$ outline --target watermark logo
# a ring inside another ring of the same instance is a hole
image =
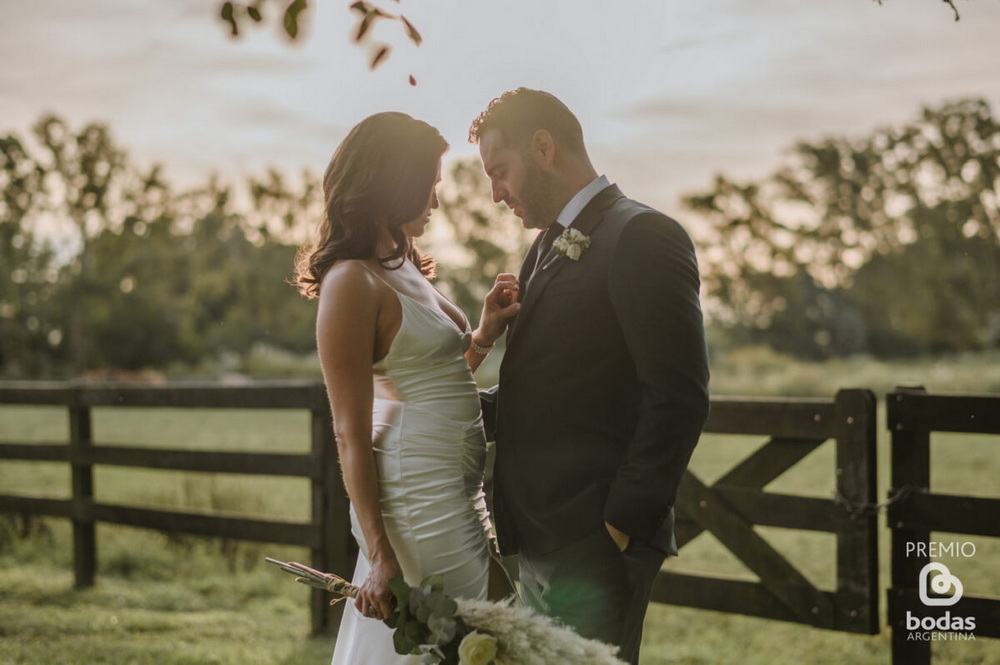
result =
[[[922,603],[926,606],[953,606],[961,599],[963,592],[963,586],[960,579],[954,575],[950,571],[944,564],[933,562],[924,566],[919,575],[919,596]],[[928,595],[929,588],[938,595],[934,596]],[[931,572],[938,572],[935,576],[931,577]]]
[[[975,640],[976,618],[972,616],[953,615],[951,610],[942,612],[928,610],[928,615],[907,611],[905,615],[905,627],[908,632],[907,641]],[[962,599],[964,590],[962,582],[944,563],[932,562],[921,567],[918,578],[918,591],[919,599],[925,607],[934,608],[955,606]],[[955,558],[971,558],[977,552],[972,542],[953,542],[945,543],[931,542],[927,543],[906,543],[906,556],[949,556]]]

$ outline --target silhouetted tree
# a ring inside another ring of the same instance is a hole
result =
[[[20,373],[36,373],[45,371],[44,363],[61,340],[62,332],[52,323],[53,297],[56,274],[52,266],[53,251],[39,232],[35,211],[40,207],[43,194],[43,172],[25,144],[15,136],[0,137],[0,368],[8,367]]]
[[[686,204],[710,221],[702,255],[706,287],[717,320],[754,340],[784,340],[783,349],[811,356],[871,351],[879,354],[958,351],[1000,344],[1000,126],[984,100],[972,99],[925,109],[919,119],[899,127],[880,129],[861,139],[837,137],[796,145],[787,164],[764,180],[741,184],[719,175],[710,191],[686,197]]]

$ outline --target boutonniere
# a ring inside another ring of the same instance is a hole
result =
[[[553,241],[552,246],[557,253],[546,265],[546,267],[560,257],[566,257],[574,261],[579,260],[584,251],[590,247],[591,241],[589,237],[585,235],[577,229],[571,228],[567,229]]]

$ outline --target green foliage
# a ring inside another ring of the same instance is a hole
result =
[[[314,331],[315,304],[298,295],[291,284],[296,250],[324,213],[320,178],[306,170],[296,184],[276,169],[249,179],[240,189],[211,178],[201,186],[179,192],[165,179],[159,166],[142,169],[133,164],[105,126],[91,123],[76,131],[56,116],[45,116],[35,125],[33,142],[14,135],[0,138],[0,271],[10,278],[0,280],[0,377],[42,378],[93,372],[153,370],[186,372],[215,365],[222,371],[251,371],[258,374],[317,374]],[[431,255],[440,254],[439,286],[475,320],[497,273],[516,270],[530,239],[510,213],[483,196],[490,189],[478,160],[459,160],[448,167],[441,188],[441,210],[435,216],[437,239],[427,242]]]
[[[301,21],[308,7],[307,0],[280,0],[276,3],[269,0],[256,0],[246,3],[226,1],[221,4],[219,11],[219,17],[227,25],[231,37],[235,38],[240,35],[241,26],[248,20],[254,23],[262,23],[265,19],[265,10],[274,4],[278,4],[280,9],[283,5],[281,16],[281,29],[288,38],[295,40],[299,35]]]
[[[985,101],[972,99],[925,109],[919,119],[899,127],[882,128],[859,140],[837,137],[796,145],[787,164],[762,181],[740,184],[718,175],[712,190],[686,197],[687,205],[710,221],[702,255],[707,296],[716,321],[746,343],[770,343],[780,350],[811,358],[867,353],[883,356],[955,352],[1000,347],[1000,126]]]
[[[232,38],[238,38],[242,28],[248,24],[260,24],[268,22],[268,8],[276,5],[281,14],[281,33],[293,42],[300,37],[301,28],[309,13],[309,5],[307,0],[252,0],[248,2],[237,2],[227,1],[222,3],[219,10],[219,16],[226,25]],[[367,0],[357,0],[349,5],[349,11],[355,14],[358,22],[353,32],[353,41],[360,44],[368,41],[376,24],[382,21],[398,21],[402,27],[404,35],[414,46],[421,46],[423,37],[411,21],[401,14],[388,11],[377,2],[371,2]],[[374,70],[385,61],[392,49],[387,43],[374,43],[369,60],[369,68]],[[417,84],[412,75],[408,78],[412,86]]]
[[[0,340],[0,366],[16,366],[26,372],[44,372],[52,361],[48,354],[50,343],[58,334],[47,324],[55,315],[53,299],[55,273],[52,269],[53,250],[36,232],[30,214],[42,206],[44,170],[34,160],[28,149],[17,136],[0,137],[0,252]]]
[[[77,132],[56,116],[44,116],[35,126],[33,144],[16,136],[0,137],[0,183],[5,193],[0,208],[0,263],[10,279],[0,280],[0,376],[35,378],[107,369],[132,370],[197,364],[227,354],[244,355],[260,342],[301,354],[313,349],[313,308],[286,283],[292,277],[296,229],[317,208],[318,184],[306,174],[306,186],[298,191],[276,172],[248,182],[252,211],[238,212],[232,202],[236,192],[213,179],[201,188],[178,193],[163,177],[158,166],[144,171],[132,164],[104,125],[90,123]]]
[[[448,665],[459,665],[458,649],[463,637],[470,632],[458,613],[458,603],[444,593],[444,577],[436,574],[427,577],[417,586],[411,587],[401,578],[393,578],[388,581],[393,597],[393,612],[382,622],[394,631],[392,636],[395,653],[402,655],[422,655],[421,662],[426,664],[441,663]],[[303,572],[300,564],[288,564],[272,560],[286,571],[302,575],[296,580],[322,589],[333,588],[319,575],[308,569]]]
[[[299,37],[299,23],[307,13],[308,7],[306,0],[254,0],[246,3],[226,1],[221,4],[218,17],[227,25],[231,37],[239,37],[241,26],[246,24],[246,20],[259,24],[265,20],[262,8],[276,2],[279,7],[284,7],[282,15],[282,27],[284,34],[293,41]],[[403,25],[407,37],[418,46],[422,43],[422,37],[410,22],[401,15],[397,16],[382,9],[372,2],[365,0],[358,0],[349,5],[349,9],[360,14],[359,25],[355,33],[355,41],[360,41],[365,37],[372,22],[380,18],[399,19]],[[953,0],[940,0],[951,8],[956,22],[961,17]],[[882,5],[883,0],[875,0],[878,4]],[[373,62],[372,69],[378,64]]]

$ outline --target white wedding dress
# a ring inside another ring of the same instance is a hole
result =
[[[443,574],[447,595],[486,599],[490,553],[489,540],[490,527],[483,488],[486,448],[477,387],[464,354],[471,340],[468,322],[462,332],[447,315],[395,290],[402,308],[402,323],[386,357],[373,367],[377,395],[374,406],[373,433],[382,514],[385,527],[408,584],[416,585],[431,574]],[[420,657],[395,654],[391,630],[380,621],[362,616],[351,601],[346,602],[332,661],[333,665],[419,665]],[[361,548],[352,582],[361,585],[371,568],[365,543],[352,505],[352,531]]]

